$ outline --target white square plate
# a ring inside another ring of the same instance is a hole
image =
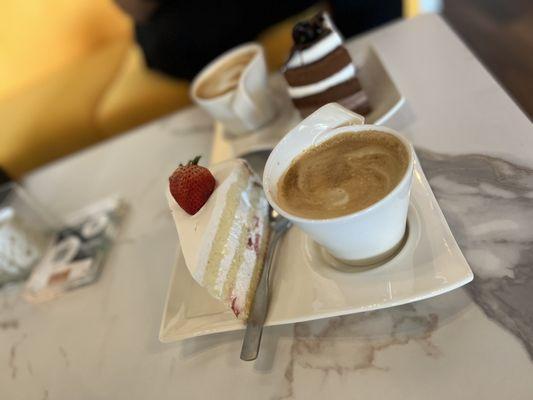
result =
[[[455,289],[471,281],[473,275],[452,234],[419,164],[416,159],[408,218],[409,232],[403,247],[391,260],[376,268],[363,270],[352,267],[354,272],[345,272],[335,268],[343,268],[331,259],[301,231],[293,227],[282,240],[276,254],[271,279],[271,294],[270,307],[266,325],[275,325],[305,321],[390,307],[429,298]],[[180,250],[169,287],[159,337],[163,343],[214,333],[242,329],[246,326],[194,281],[189,273]]]

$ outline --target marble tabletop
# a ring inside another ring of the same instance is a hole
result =
[[[165,345],[157,340],[163,305],[178,242],[163,194],[167,175],[177,163],[195,154],[209,155],[212,138],[212,121],[198,109],[190,108],[52,164],[33,173],[23,182],[29,192],[60,216],[114,193],[123,196],[131,206],[117,245],[110,254],[99,282],[51,302],[30,306],[19,297],[20,285],[0,288],[0,399],[205,399],[214,395],[223,399],[428,399],[533,399],[533,125],[438,15],[427,15],[385,27],[348,43],[354,53],[371,42],[377,49],[408,102],[402,118],[392,119],[388,125],[405,133],[415,145],[423,167],[456,238],[474,272],[475,280],[464,288],[425,301],[385,310],[266,329],[259,359],[249,364],[239,360],[242,332],[212,335]]]

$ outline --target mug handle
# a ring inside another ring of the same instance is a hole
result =
[[[305,126],[311,137],[313,137],[313,142],[319,142],[321,138],[330,134],[330,132],[339,128],[350,126],[362,125],[366,122],[364,117],[345,108],[337,103],[330,103],[323,106],[310,115],[299,124],[295,129],[299,129],[299,127]]]
[[[252,99],[242,81],[240,81],[235,95],[232,106],[234,112],[241,122],[247,129],[252,130],[260,126],[262,123],[263,116],[261,111]]]
[[[259,46],[256,53],[244,70],[240,78],[233,102],[233,110],[235,114],[240,120],[243,126],[250,130],[258,128],[270,119],[273,114],[272,110],[261,97],[267,97],[272,96],[268,82],[268,71],[264,56],[263,48]],[[257,94],[259,98],[255,99],[250,95],[249,90],[251,86],[256,88],[259,92]]]
[[[354,113],[353,118],[338,125],[333,127],[330,127],[328,130],[340,128],[350,126],[359,125],[363,125],[365,122],[365,118],[361,115],[354,112],[351,113]]]

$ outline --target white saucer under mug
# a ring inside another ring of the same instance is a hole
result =
[[[346,272],[329,264],[320,252],[302,231],[293,227],[283,239],[277,252],[271,279],[271,301],[266,325],[277,325],[311,320],[391,307],[432,297],[453,290],[473,280],[473,275],[451,232],[417,159],[415,159],[409,214],[409,235],[404,245],[394,257],[376,268]],[[169,286],[159,336],[161,342],[170,342],[213,333],[243,329],[246,325],[236,318],[224,305],[213,298],[192,279],[181,254],[179,250]]]

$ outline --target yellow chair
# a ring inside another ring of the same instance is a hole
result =
[[[0,164],[12,177],[18,177],[41,165],[189,104],[188,84],[148,69],[132,34],[132,21],[110,0],[33,0],[28,2],[17,0],[1,0],[0,5],[0,132]],[[318,10],[318,6],[265,30],[258,38],[265,48],[271,70],[278,69],[286,59],[292,42],[290,32],[295,21],[311,16]],[[404,0],[410,4],[409,10],[414,13],[416,0]]]
[[[94,112],[100,101],[102,94],[112,81],[128,48],[128,43],[120,41],[116,43],[111,43],[86,57],[82,62],[78,62],[48,75],[45,79],[25,88],[19,93],[0,100],[0,164],[10,175],[17,177],[30,170],[49,161],[67,154],[96,142],[102,137],[97,130]]]
[[[113,81],[102,96],[95,110],[95,120],[98,129],[105,138],[127,130],[165,114],[176,110],[190,103],[188,92],[189,83],[171,78],[165,75],[148,69],[145,63],[142,51],[136,44],[131,43],[126,53],[119,70]]]
[[[111,0],[33,0],[27,3],[16,0],[1,0],[0,6],[0,51],[0,164],[12,177],[18,177],[38,166],[179,108],[189,103],[187,84],[150,70],[145,65],[141,51],[133,41],[132,22]]]

